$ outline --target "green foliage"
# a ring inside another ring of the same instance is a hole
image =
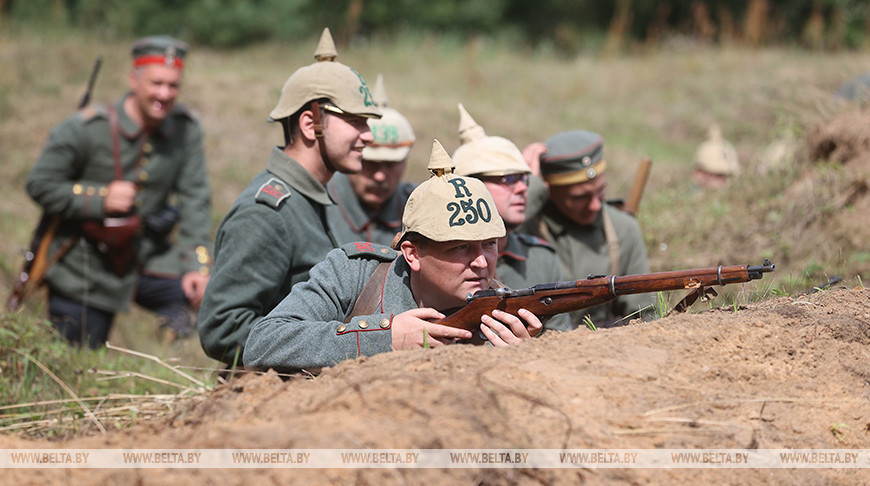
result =
[[[584,316],[583,321],[586,327],[592,331],[597,331],[597,328],[593,322],[590,316],[588,314]]]
[[[329,26],[338,37],[347,41],[358,35],[394,35],[409,32],[428,32],[469,37],[482,34],[493,37],[515,32],[522,36],[516,40],[530,46],[552,46],[561,52],[571,54],[601,46],[606,33],[640,43],[653,38],[660,40],[677,35],[686,37],[710,35],[698,33],[699,2],[684,0],[663,3],[652,0],[629,1],[628,23],[611,31],[621,2],[594,0],[444,0],[440,1],[408,0],[383,1],[337,0],[322,2],[306,0],[16,0],[8,3],[3,14],[20,21],[35,21],[92,28],[110,38],[161,33],[173,34],[193,42],[220,47],[235,47],[267,40],[296,40],[316,35],[323,26]],[[856,48],[865,43],[868,8],[863,0],[799,0],[791,2],[770,2],[770,12],[759,20],[767,36],[781,42],[807,39],[807,30],[817,31],[814,22],[822,21],[822,39],[807,42],[813,47],[838,48]],[[746,0],[705,1],[707,22],[714,27],[717,39],[729,25],[740,29],[748,12]],[[731,21],[726,21],[721,12],[726,12]]]

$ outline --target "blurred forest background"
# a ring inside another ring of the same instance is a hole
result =
[[[610,52],[657,46],[687,38],[705,43],[740,43],[755,46],[778,44],[796,44],[814,49],[856,48],[867,43],[870,26],[870,4],[865,0],[670,0],[379,0],[0,0],[0,11],[4,18],[34,22],[65,23],[71,27],[88,28],[107,38],[136,36],[163,31],[199,44],[217,47],[237,47],[268,40],[293,41],[312,38],[325,25],[331,25],[340,44],[363,42],[368,38],[424,32],[468,38],[480,35],[494,37],[501,42],[538,49],[550,49],[569,55],[590,49]]]

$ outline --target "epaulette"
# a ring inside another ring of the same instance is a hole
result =
[[[182,104],[176,104],[173,109],[172,114],[176,116],[183,116],[188,118],[192,120],[199,121],[200,117],[198,112],[192,108],[186,105]]]
[[[365,241],[346,244],[340,247],[346,254],[350,258],[363,258],[374,259],[386,262],[395,260],[398,256],[398,252],[389,247]]]
[[[549,242],[541,238],[531,235],[523,233],[515,233],[521,242],[528,246],[535,246],[544,247],[551,250],[555,253],[556,249]]]
[[[290,187],[280,179],[272,177],[260,187],[256,194],[256,202],[266,205],[274,209],[278,209],[283,201],[291,196]]]
[[[77,114],[85,123],[99,117],[100,118],[108,118],[108,106],[104,104],[90,104],[78,110]]]

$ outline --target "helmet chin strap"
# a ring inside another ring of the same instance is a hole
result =
[[[311,105],[315,134],[323,162],[328,170],[334,173],[337,171],[329,159],[326,149],[323,126],[321,115],[320,103],[312,100]]]

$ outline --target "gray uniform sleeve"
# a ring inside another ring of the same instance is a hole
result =
[[[393,315],[388,312],[365,316],[355,316],[347,325],[343,322],[366,283],[378,264],[378,260],[350,259],[341,249],[331,250],[324,261],[312,268],[309,280],[297,284],[286,298],[264,318],[254,325],[248,337],[244,353],[244,365],[286,371],[332,366],[340,361],[364,355],[372,355],[391,350],[391,322]]]
[[[113,176],[112,171],[106,174],[105,180],[95,181],[79,179],[84,164],[89,155],[88,145],[90,136],[85,129],[85,121],[77,114],[66,119],[53,129],[45,146],[26,182],[26,189],[31,198],[41,206],[46,213],[59,215],[65,220],[101,219],[105,216],[103,208],[104,193],[95,189],[104,189]]]
[[[283,287],[293,266],[292,255],[281,242],[292,241],[289,231],[277,212],[263,205],[242,206],[224,219],[218,232],[216,246],[215,265],[200,309],[198,328],[203,349],[210,357],[231,364],[241,362],[243,348],[249,332],[254,323],[268,313],[271,309],[290,289]]]

